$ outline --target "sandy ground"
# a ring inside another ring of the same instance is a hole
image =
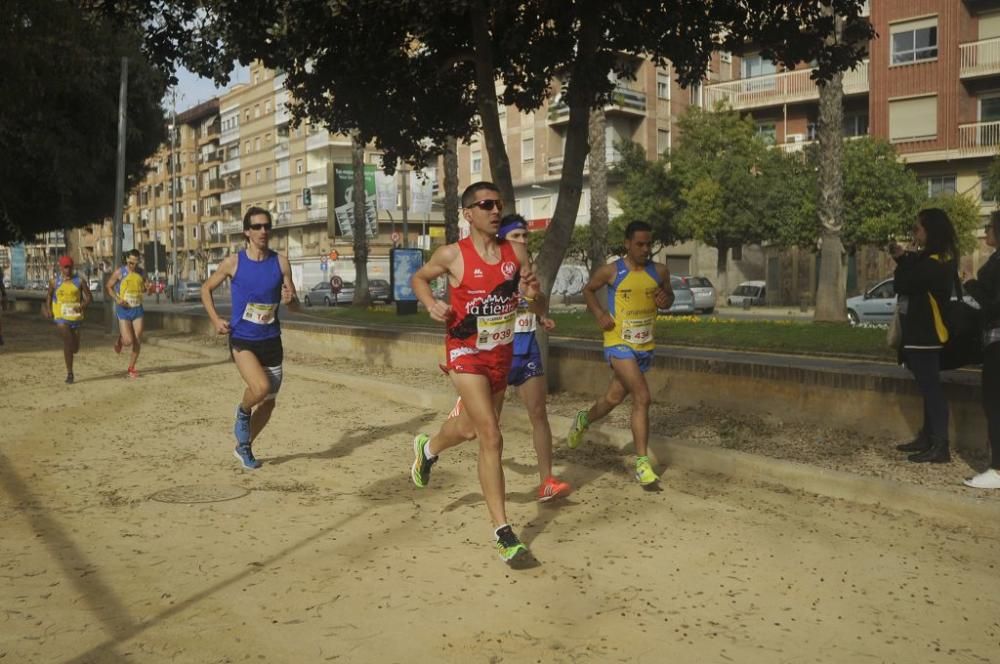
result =
[[[624,451],[597,444],[559,457],[559,472],[579,489],[560,505],[540,506],[531,498],[536,480],[527,432],[506,432],[510,518],[541,564],[512,572],[496,558],[475,473],[475,448],[457,449],[435,466],[431,488],[418,490],[408,481],[412,433],[439,421],[439,414],[403,406],[327,382],[297,377],[291,356],[276,416],[255,447],[266,466],[253,473],[240,470],[231,454],[232,411],[242,384],[227,361],[150,345],[144,353],[139,381],[123,380],[125,360],[110,351],[110,338],[87,328],[73,386],[65,386],[56,336],[48,326],[21,316],[6,316],[0,359],[0,661],[5,662],[807,662],[991,662],[1000,650],[1000,591],[997,523],[974,529],[763,485],[667,469],[661,492],[644,492],[619,470]],[[423,387],[446,389],[443,378]]]

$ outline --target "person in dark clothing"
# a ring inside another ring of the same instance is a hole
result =
[[[907,458],[913,462],[941,463],[950,461],[948,434],[949,411],[940,379],[941,351],[949,336],[944,317],[956,280],[956,268],[959,256],[955,232],[951,221],[943,210],[933,208],[920,211],[913,229],[915,250],[907,251],[894,243],[888,250],[897,263],[894,274],[901,328],[900,360],[913,374],[923,398],[923,427],[915,440],[896,448],[911,453]]]
[[[1000,252],[995,251],[1000,237],[1000,212],[994,210],[986,227],[986,244],[995,249],[985,264],[978,270],[976,278],[965,282],[965,292],[972,296],[980,306],[983,335],[982,405],[987,422],[987,429],[991,453],[990,467],[986,471],[964,481],[968,487],[988,489],[1000,489]]]

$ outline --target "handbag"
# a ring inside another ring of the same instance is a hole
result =
[[[941,351],[940,362],[941,370],[955,369],[970,365],[981,364],[983,360],[983,352],[981,330],[980,310],[965,302],[962,286],[956,270],[955,275],[955,298],[949,301],[944,316],[949,336]]]
[[[902,340],[902,331],[899,311],[897,306],[890,321],[886,337],[886,341],[889,348],[898,350],[901,346]]]

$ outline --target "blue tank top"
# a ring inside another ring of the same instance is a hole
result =
[[[271,251],[263,261],[255,261],[249,258],[244,250],[239,252],[237,270],[231,284],[232,311],[230,322],[231,337],[250,341],[271,339],[280,336],[280,323],[278,319],[278,309],[280,302],[283,279],[277,253]]]

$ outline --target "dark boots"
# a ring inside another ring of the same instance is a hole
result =
[[[903,452],[925,452],[930,446],[930,442],[923,429],[921,429],[918,433],[913,441],[906,443],[896,445],[896,449]]]
[[[908,455],[908,461],[919,463],[946,463],[950,461],[950,456],[949,441],[945,438],[928,437],[929,446],[925,450]]]

